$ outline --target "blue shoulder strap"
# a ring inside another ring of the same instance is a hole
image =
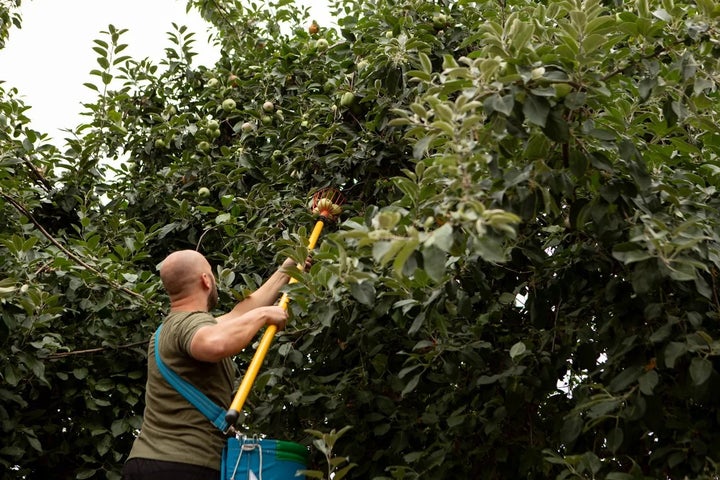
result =
[[[162,362],[159,351],[159,338],[162,325],[160,325],[155,334],[154,347],[156,364],[159,370],[168,383],[205,416],[219,429],[223,432],[228,431],[228,425],[225,419],[226,410],[215,403],[193,385],[184,379]]]

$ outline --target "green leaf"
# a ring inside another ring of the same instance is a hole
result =
[[[510,356],[513,360],[518,357],[522,355],[526,352],[526,347],[524,343],[522,342],[516,342],[510,349]]]
[[[86,469],[81,471],[77,474],[75,478],[79,480],[87,479],[93,477],[97,473],[97,469]]]
[[[407,333],[411,336],[418,332],[423,325],[425,321],[426,317],[425,311],[421,311],[415,318],[409,329]]]
[[[359,283],[354,283],[350,284],[350,291],[353,298],[362,304],[367,306],[371,306],[375,304],[376,296],[376,292],[375,288],[373,284],[369,282],[363,282]]]
[[[413,147],[413,157],[418,160],[424,157],[427,152],[435,139],[438,137],[432,134],[428,134],[418,140]]]
[[[623,429],[616,427],[611,429],[606,438],[607,444],[607,448],[613,453],[617,452],[621,448],[624,438]]]
[[[415,390],[422,376],[422,373],[420,373],[411,378],[410,380],[405,386],[401,392],[401,396],[404,397],[408,394]]]
[[[553,109],[547,117],[543,131],[549,138],[557,142],[567,142],[570,137],[570,128],[561,111],[557,109]]]
[[[639,382],[640,391],[644,394],[649,396],[653,394],[654,389],[657,385],[659,381],[659,376],[655,370],[649,370],[640,376],[638,380]]]
[[[639,262],[653,258],[653,257],[647,250],[643,249],[638,245],[632,242],[626,242],[615,246],[612,253],[613,257],[625,264],[629,264]]]
[[[619,392],[624,390],[639,378],[643,371],[643,366],[632,366],[625,369],[612,379],[608,385],[608,390],[611,392]]]
[[[423,71],[428,74],[432,73],[432,64],[430,59],[427,54],[423,52],[419,52],[418,57],[422,66]]]
[[[688,350],[686,343],[676,342],[670,342],[665,349],[665,363],[668,368],[674,368],[676,362],[678,358],[685,354]]]
[[[697,386],[704,384],[709,378],[713,370],[712,362],[706,358],[702,357],[696,357],[692,359],[689,369],[690,375],[694,384]]]
[[[582,431],[584,423],[579,414],[572,414],[565,418],[561,428],[560,435],[561,441],[566,444],[574,442],[578,437]]]
[[[542,127],[546,127],[547,120],[550,110],[550,106],[546,99],[532,95],[528,95],[523,104],[523,112],[525,117],[529,122]]]
[[[104,378],[99,381],[95,386],[95,390],[102,392],[107,392],[113,390],[115,387],[115,383],[110,379]]]
[[[423,268],[431,279],[437,282],[442,281],[445,275],[446,263],[446,254],[438,248],[432,246],[423,249],[422,253],[423,259]]]
[[[444,252],[450,252],[453,244],[453,228],[450,223],[446,223],[431,233],[425,241],[425,246],[434,246],[443,251]]]
[[[216,224],[221,224],[229,222],[233,216],[229,213],[224,213],[219,215],[218,215],[215,220]]]
[[[606,480],[634,480],[637,478],[634,475],[622,472],[609,472],[605,477]]]
[[[496,111],[501,113],[506,116],[510,116],[512,112],[514,105],[514,97],[510,95],[502,96],[498,94],[493,94],[485,103],[485,107],[487,111],[488,108],[490,112]]]
[[[393,271],[397,276],[401,276],[403,268],[405,264],[408,259],[416,250],[420,242],[415,238],[411,238],[404,242],[402,249],[398,253],[393,263]]]

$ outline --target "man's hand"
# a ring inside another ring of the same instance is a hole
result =
[[[283,263],[281,267],[284,271],[293,267],[297,264],[294,259],[290,258],[287,258]],[[309,255],[305,261],[304,266],[303,264],[302,269],[303,271],[307,271],[311,268],[312,264],[312,259]]]
[[[275,325],[278,329],[280,331],[284,330],[287,322],[288,316],[288,312],[284,309],[278,306],[268,306],[264,307],[260,307],[256,309],[260,315],[264,318],[266,326],[271,325]]]

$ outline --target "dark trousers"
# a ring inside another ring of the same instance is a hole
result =
[[[189,464],[163,461],[139,458],[132,458],[125,463],[122,472],[122,480],[220,480],[220,471],[213,469]]]

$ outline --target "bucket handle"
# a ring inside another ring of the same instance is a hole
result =
[[[239,453],[233,472],[231,476],[231,480],[235,480],[242,456],[243,451],[252,451],[258,448],[259,454],[259,480],[262,480],[263,462],[262,446],[257,435],[253,436],[252,442],[247,442],[247,436],[236,433],[236,437],[241,444],[241,447]],[[250,469],[248,467],[248,478],[249,480]]]

